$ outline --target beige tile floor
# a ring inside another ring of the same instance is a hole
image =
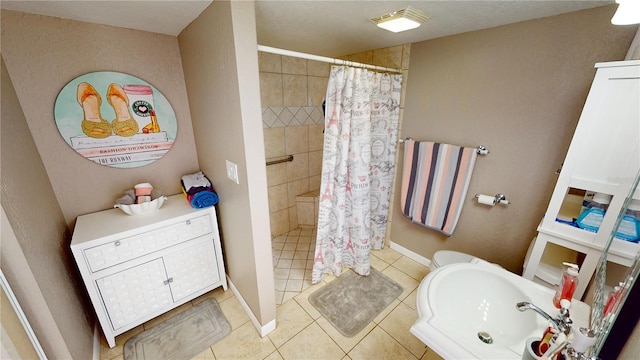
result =
[[[276,296],[279,296],[276,319],[277,328],[262,339],[232,292],[218,288],[165,314],[116,337],[116,347],[109,349],[103,337],[101,341],[101,360],[123,359],[123,346],[129,338],[209,298],[215,298],[233,328],[231,334],[198,355],[193,359],[295,359],[351,360],[362,359],[409,359],[433,360],[441,358],[411,334],[408,329],[418,317],[415,309],[416,291],[420,281],[428,272],[428,268],[388,248],[372,252],[372,266],[397,282],[404,288],[404,292],[382,313],[360,333],[350,338],[342,336],[308,301],[308,296],[314,291],[334,280],[334,276],[326,275],[319,284],[311,285],[309,256],[313,256],[315,237],[313,230],[297,229],[284,236],[273,238],[276,285]]]

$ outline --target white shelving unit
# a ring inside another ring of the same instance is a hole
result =
[[[523,277],[530,279],[560,279],[562,262],[581,260],[579,282],[574,298],[582,298],[596,269],[600,256],[608,241],[616,220],[640,165],[640,61],[622,61],[596,64],[597,71],[557,182],[545,215],[538,228],[538,234],[527,255],[524,268]],[[578,218],[584,191],[605,193],[613,196],[598,232],[591,232],[556,220],[559,216]],[[615,238],[608,251],[608,261],[629,267],[640,248],[639,244]],[[564,249],[566,260],[556,258],[555,263],[545,263],[543,255],[550,250],[550,244],[554,244]],[[633,197],[640,200],[640,190]]]
[[[114,347],[116,336],[190,300],[220,286],[227,290],[227,286],[215,208],[193,209],[183,195],[176,195],[168,198],[161,209],[152,214],[137,216],[126,215],[119,208],[78,216],[71,243],[71,248],[109,347]]]

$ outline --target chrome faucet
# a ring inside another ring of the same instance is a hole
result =
[[[516,308],[520,311],[523,312],[527,310],[532,310],[536,312],[547,320],[552,323],[555,328],[559,331],[568,336],[571,331],[572,321],[570,318],[569,310],[570,304],[569,300],[564,300],[561,303],[562,307],[559,314],[558,318],[554,318],[537,306],[528,302],[520,302],[516,304]]]

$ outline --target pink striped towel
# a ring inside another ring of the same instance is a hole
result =
[[[448,236],[453,233],[461,212],[477,155],[475,148],[467,148],[447,144],[428,142],[418,142],[406,139],[404,147],[404,155],[403,174],[401,188],[401,207],[403,214],[411,219],[415,223],[439,231]]]

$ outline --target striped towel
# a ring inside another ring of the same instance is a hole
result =
[[[453,145],[429,142],[418,142],[411,140],[406,140],[405,146],[402,183],[401,188],[401,206],[403,214],[408,217],[415,223],[441,232],[448,236],[452,234],[459,218],[470,180],[477,155],[475,148],[466,148]]]

